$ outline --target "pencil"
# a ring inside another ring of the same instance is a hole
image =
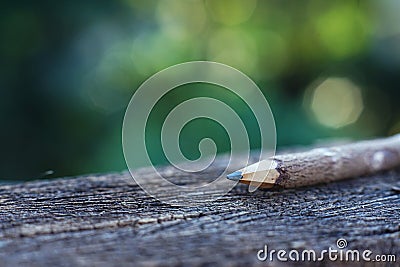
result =
[[[391,169],[400,165],[400,134],[391,137],[357,142],[344,145],[321,148],[317,148],[304,152],[288,154],[278,155],[246,167],[232,173],[227,176],[228,179],[257,187],[268,188],[276,187],[289,188],[293,188],[336,181],[350,178],[374,174],[374,173]]]

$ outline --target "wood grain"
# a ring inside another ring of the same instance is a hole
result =
[[[196,207],[177,207],[164,204],[147,195],[133,181],[128,173],[101,174],[0,186],[0,266],[177,266],[182,265],[209,266],[263,266],[267,263],[257,260],[256,253],[267,244],[270,249],[288,249],[293,248],[322,250],[331,246],[336,248],[336,240],[341,237],[347,240],[349,249],[370,249],[375,253],[394,254],[400,259],[400,194],[394,189],[400,187],[400,171],[390,171],[370,177],[371,183],[363,177],[324,185],[294,189],[248,192],[245,185],[239,185],[214,203]],[[220,157],[214,166],[204,174],[171,174],[171,167],[165,167],[161,171],[169,173],[171,180],[184,184],[203,180],[221,172],[226,160]],[[171,194],[168,188],[157,188],[163,194]],[[326,262],[320,264],[335,265],[339,263]],[[147,172],[144,168],[141,175],[145,176]],[[275,261],[272,265],[283,265]],[[180,198],[172,194],[170,198]],[[214,192],[207,192],[211,197]]]

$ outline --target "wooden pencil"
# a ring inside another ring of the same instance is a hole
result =
[[[349,178],[370,175],[377,172],[391,169],[400,165],[400,134],[391,137],[357,142],[344,145],[313,149],[305,152],[279,155],[270,158],[248,166],[232,173],[227,176],[228,179],[251,185],[257,187],[270,188],[274,187],[293,188],[336,181]]]

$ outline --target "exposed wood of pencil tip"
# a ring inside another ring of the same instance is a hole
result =
[[[246,184],[268,188],[276,186],[286,188],[292,188],[336,181],[344,179],[372,174],[381,171],[385,171],[400,165],[400,134],[392,137],[358,142],[345,145],[313,149],[306,152],[278,155],[246,167],[231,174],[227,178]]]

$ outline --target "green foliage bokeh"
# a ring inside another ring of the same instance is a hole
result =
[[[38,178],[120,170],[125,169],[121,143],[121,130],[124,111],[136,88],[151,75],[171,65],[192,60],[209,60],[224,63],[239,69],[253,79],[262,90],[269,102],[275,116],[279,146],[313,143],[316,139],[334,137],[362,138],[394,134],[400,131],[400,107],[398,103],[400,78],[400,20],[398,15],[400,3],[396,1],[313,1],[202,0],[144,1],[129,0],[108,1],[9,1],[3,2],[0,12],[0,88],[0,120],[2,128],[0,138],[2,152],[0,178],[5,180]],[[362,96],[362,111],[354,121],[342,127],[332,128],[317,120],[310,107],[310,89],[320,78],[341,77],[355,84]],[[196,133],[200,127],[217,127],[210,132],[217,132],[215,141],[222,144],[221,152],[229,150],[223,130],[209,122],[199,123],[183,131],[184,136]],[[160,123],[170,103],[182,101],[182,94],[177,93],[160,105],[160,111],[151,115]],[[198,93],[218,96],[217,88],[195,86],[193,97]],[[189,158],[196,158],[196,149],[183,150]],[[155,156],[153,160],[157,164],[164,163],[164,158]],[[256,131],[256,125],[249,120],[249,127]],[[159,135],[153,135],[154,143],[159,142]],[[257,148],[257,140],[252,143],[253,148]]]

